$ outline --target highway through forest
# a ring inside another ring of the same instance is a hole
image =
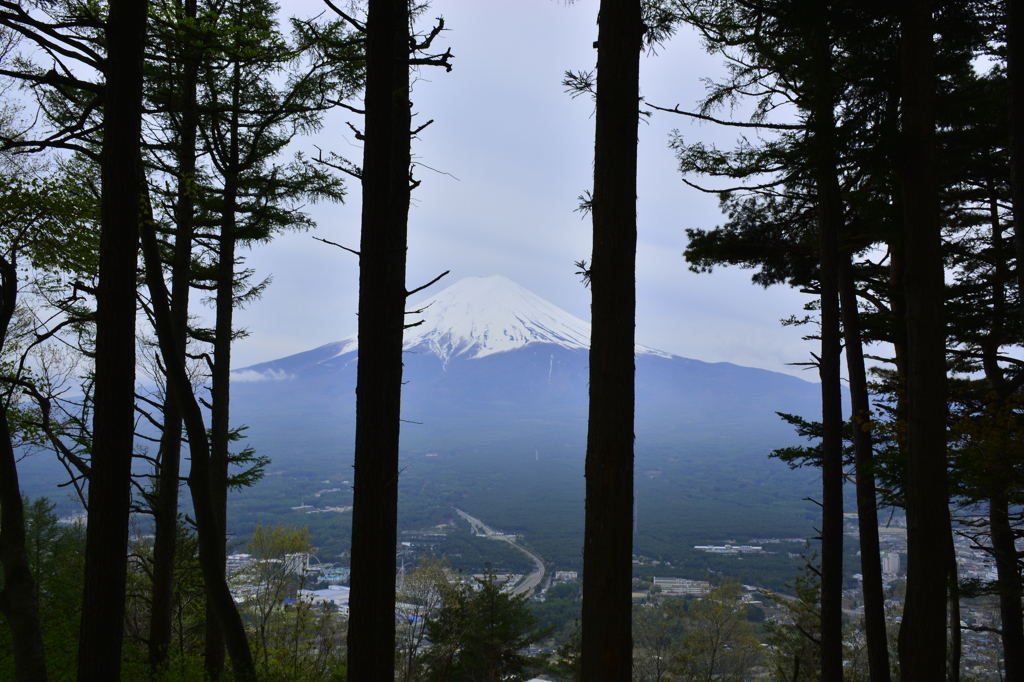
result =
[[[535,563],[535,569],[511,592],[516,595],[523,594],[530,594],[542,582],[545,572],[544,564],[540,557],[509,538],[492,529],[480,520],[457,508],[454,510],[471,525],[472,532],[484,535],[491,539],[504,540],[529,557]]]

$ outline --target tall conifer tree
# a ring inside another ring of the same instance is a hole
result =
[[[602,0],[600,8],[596,85],[594,182],[592,196],[593,248],[589,274],[592,302],[590,365],[590,395],[586,463],[586,496],[582,622],[582,679],[627,682],[632,675],[631,598],[634,441],[635,363],[636,182],[640,54],[644,33],[640,0]]]
[[[905,495],[907,518],[908,565],[907,595],[899,636],[899,660],[903,682],[932,681],[944,678],[946,642],[946,596],[950,571],[949,550],[951,541],[946,464],[946,401],[945,330],[943,324],[944,273],[939,216],[939,200],[935,169],[935,80],[932,8],[931,0],[903,0],[901,6],[902,90],[902,166],[900,170],[905,224],[906,254],[905,288],[908,349],[907,414],[907,465]]]
[[[101,223],[99,281],[96,295],[95,404],[85,575],[78,673],[79,682],[119,679],[124,611],[131,466],[134,436],[135,304],[140,204],[143,175],[141,153],[143,54],[148,3],[144,0],[111,0],[105,28],[106,47],[102,150],[100,155],[101,189]]]
[[[362,218],[360,257],[357,385],[350,612],[348,643],[350,680],[393,680],[395,661],[395,571],[394,550],[397,539],[397,518],[402,347],[406,294],[405,281],[411,157],[410,146],[409,56],[410,19],[408,0],[369,0],[366,24],[366,65],[364,150],[362,170]]]

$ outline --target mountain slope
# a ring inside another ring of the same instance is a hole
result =
[[[421,312],[422,323],[406,331],[403,401],[403,418],[413,422],[403,427],[403,449],[464,447],[493,449],[499,443],[541,443],[549,439],[579,444],[586,431],[589,325],[503,277],[465,278],[410,309]],[[703,363],[637,345],[637,422],[638,452],[648,444],[670,447],[703,441],[727,431],[731,439],[774,434],[787,439],[788,427],[781,425],[774,411],[814,415],[819,398],[817,386],[787,375],[722,363]],[[236,418],[251,425],[253,435],[284,429],[293,443],[315,448],[315,442],[331,443],[334,452],[351,452],[358,341],[352,337],[298,354],[234,372],[233,407]]]
[[[587,406],[589,325],[502,277],[464,279],[411,308],[410,322],[423,320],[405,334],[400,529],[420,528],[450,519],[454,505],[504,530],[524,533],[536,552],[559,565],[578,569],[582,536]],[[819,511],[804,499],[816,494],[815,472],[793,472],[767,456],[771,449],[795,443],[793,431],[774,414],[778,410],[813,417],[819,412],[820,387],[792,376],[725,363],[705,363],[636,346],[636,553],[671,558],[703,575],[711,567],[692,545],[771,536],[797,537],[811,535]],[[299,497],[300,490],[317,491],[325,480],[349,477],[354,434],[357,339],[352,337],[295,355],[234,372],[232,411],[235,424],[249,424],[249,442],[273,460],[267,482],[239,499],[236,515],[244,526],[276,512],[289,523],[310,523],[306,515],[291,519],[288,508],[313,497]],[[782,558],[778,581],[791,577],[789,559]],[[329,542],[344,544],[345,530],[334,527]],[[463,549],[443,549],[457,556]]]

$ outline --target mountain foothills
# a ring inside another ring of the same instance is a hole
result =
[[[459,507],[505,531],[519,534],[547,560],[565,568],[579,568],[583,525],[583,460],[586,432],[589,325],[502,276],[462,279],[430,298],[410,307],[410,328],[405,332],[401,439],[400,530],[411,531],[458,519],[452,507]],[[722,363],[706,363],[636,346],[636,553],[688,564],[699,574],[707,572],[707,559],[693,551],[693,545],[768,537],[810,537],[817,510],[803,499],[815,494],[813,477],[766,458],[769,450],[794,443],[793,430],[778,418],[776,410],[813,417],[820,404],[820,387],[788,375]],[[242,535],[267,515],[291,516],[293,507],[331,498],[341,505],[348,497],[354,435],[357,340],[353,336],[303,353],[233,371],[232,408],[236,425],[247,425],[247,442],[271,460],[266,480],[233,498],[231,523]],[[322,537],[317,542],[339,549],[344,539]],[[346,531],[332,523],[330,533]]]

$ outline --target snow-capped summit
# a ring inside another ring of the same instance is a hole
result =
[[[498,442],[522,442],[532,456],[537,448],[574,448],[585,442],[588,399],[590,325],[502,276],[463,279],[405,310],[422,312],[405,316],[407,323],[423,322],[406,330],[403,360],[402,416],[417,425],[403,431],[403,448],[433,450],[439,448],[494,452]],[[711,364],[636,347],[636,433],[683,439],[702,449],[725,433],[761,438],[767,433],[790,433],[774,414],[776,410],[809,416],[820,408],[820,389],[793,377],[724,363]],[[317,439],[324,452],[354,438],[358,351],[355,336],[290,356],[234,371],[232,403],[236,415],[255,432],[283,434],[275,447],[291,452]]]
[[[589,348],[590,328],[588,324],[502,276],[464,278],[423,302],[411,306],[410,310],[421,310],[423,323],[406,331],[404,347],[426,346],[431,352],[445,360],[455,356],[477,358],[522,347],[530,343],[553,343],[572,349],[585,349]],[[411,323],[417,316],[410,316]]]
[[[590,342],[590,325],[503,276],[496,275],[487,277],[466,277],[425,300],[410,306],[409,310],[422,312],[407,318],[410,323],[422,320],[420,324],[405,331],[404,345],[406,349],[423,347],[446,362],[454,357],[472,359],[517,349],[532,343],[551,343],[573,350],[588,350]],[[353,336],[336,343],[337,356],[357,350],[357,337]],[[671,357],[665,353],[637,345],[636,353]]]

